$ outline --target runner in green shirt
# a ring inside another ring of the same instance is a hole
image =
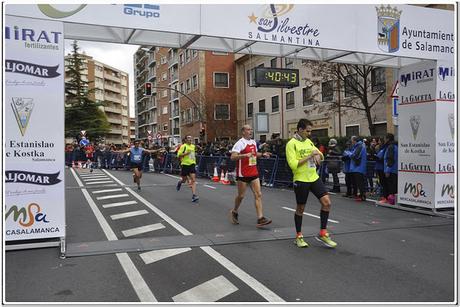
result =
[[[185,140],[185,144],[180,147],[178,151],[177,156],[181,161],[181,175],[182,179],[177,183],[176,190],[179,191],[181,187],[182,183],[186,183],[187,177],[189,178],[190,185],[192,189],[192,202],[196,202],[200,199],[196,194],[196,150],[196,146],[192,142],[192,136],[187,136]]]
[[[316,165],[319,165],[324,158],[322,153],[316,148],[311,140],[312,123],[306,119],[300,119],[297,125],[297,131],[293,138],[286,144],[286,159],[293,173],[294,190],[296,197],[296,201],[297,205],[294,217],[296,232],[296,239],[294,243],[300,248],[310,246],[304,240],[301,230],[303,214],[310,190],[321,202],[320,220],[320,231],[316,239],[329,247],[334,248],[337,244],[331,240],[326,228],[330,209],[331,203],[327,190],[316,172]]]

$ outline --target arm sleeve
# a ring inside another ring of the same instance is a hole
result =
[[[234,145],[231,151],[232,152],[240,153],[243,148],[242,147],[242,142],[238,141],[234,144]]]
[[[288,164],[292,171],[294,171],[297,169],[298,165],[298,161],[296,157],[295,147],[293,143],[289,142],[288,142],[286,146],[286,157]]]

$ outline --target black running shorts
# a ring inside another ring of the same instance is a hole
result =
[[[295,181],[294,184],[294,190],[296,198],[296,203],[301,205],[305,205],[307,201],[308,197],[310,191],[319,199],[325,195],[329,195],[323,183],[319,177],[317,180],[313,182],[309,182]]]
[[[130,162],[129,165],[130,169],[132,170],[137,168],[140,171],[142,171],[143,168],[141,163]]]
[[[254,180],[260,178],[257,176],[253,176],[251,177],[237,177],[236,179],[237,181],[241,181],[247,183],[249,183],[253,181]]]
[[[196,173],[195,164],[191,164],[193,165],[181,165],[181,176],[187,176],[191,174],[192,173]]]

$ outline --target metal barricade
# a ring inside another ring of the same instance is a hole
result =
[[[278,162],[278,158],[276,155],[272,155],[272,157],[268,158],[262,158],[257,161],[258,168],[261,185],[266,186],[273,187],[274,185],[274,178]]]
[[[203,155],[199,156],[199,161],[197,164],[197,176],[207,178],[212,178],[214,173],[214,167],[217,166],[218,170],[218,174],[220,175],[220,169],[221,156],[206,156]]]
[[[292,187],[293,181],[292,172],[287,162],[286,158],[278,158],[277,161],[275,168],[272,182],[273,186],[278,187]]]
[[[163,168],[163,172],[166,173],[172,174],[176,174],[180,173],[180,162],[175,153],[168,153],[165,160],[166,160],[164,165]]]

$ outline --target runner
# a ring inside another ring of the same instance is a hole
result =
[[[181,175],[182,179],[177,183],[176,190],[179,191],[183,182],[184,184],[189,178],[189,184],[192,190],[192,202],[196,202],[200,199],[196,194],[196,149],[197,145],[192,144],[192,136],[188,135],[185,140],[185,143],[180,146],[177,155],[181,162]]]
[[[158,152],[162,152],[164,151],[163,147],[157,150],[147,150],[140,146],[140,140],[134,140],[134,146],[128,149],[120,151],[115,151],[113,152],[125,153],[129,153],[129,166],[133,172],[133,179],[135,184],[136,182],[139,190],[141,190],[140,184],[140,180],[142,176],[142,171],[143,167],[142,163],[144,151],[151,154],[154,154]]]
[[[261,195],[261,189],[257,165],[257,158],[262,157],[270,157],[270,153],[258,153],[256,143],[252,138],[253,129],[248,125],[244,125],[241,130],[243,137],[235,143],[231,151],[231,158],[233,161],[237,161],[236,166],[237,180],[238,194],[235,199],[234,208],[230,212],[230,219],[233,224],[239,224],[238,219],[238,210],[244,197],[247,186],[249,185],[254,195],[257,218],[257,222],[256,226],[259,227],[270,224],[273,221],[263,216],[263,211]]]
[[[302,219],[309,192],[310,191],[318,198],[321,204],[320,219],[320,231],[316,239],[329,247],[334,248],[337,244],[331,240],[326,228],[330,209],[331,202],[327,191],[316,171],[316,166],[324,159],[323,155],[314,145],[310,138],[311,137],[312,123],[306,119],[300,119],[297,125],[297,131],[293,138],[286,144],[286,159],[293,173],[294,190],[296,198],[297,207],[294,217],[296,232],[296,240],[293,242],[300,248],[310,246],[304,240],[301,230],[302,224]]]

